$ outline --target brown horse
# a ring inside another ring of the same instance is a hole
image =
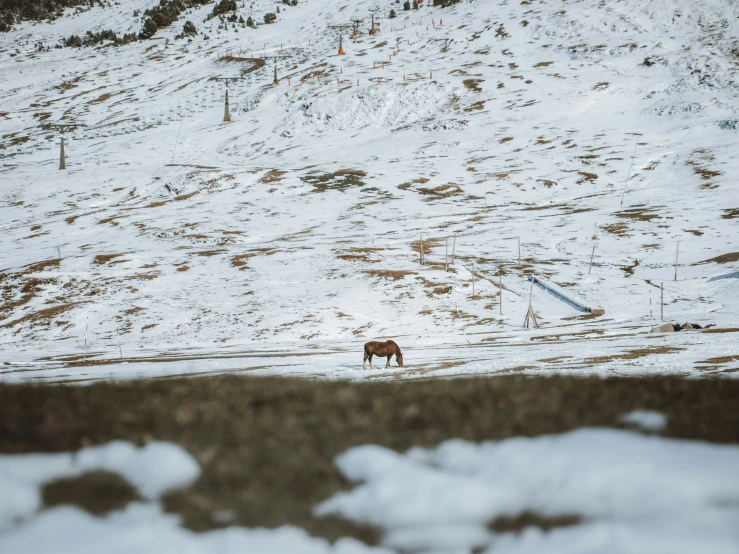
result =
[[[363,370],[366,366],[366,362],[369,360],[371,369],[374,369],[372,365],[372,358],[375,354],[379,357],[387,357],[387,363],[385,367],[389,367],[392,356],[395,355],[398,365],[402,367],[403,365],[403,358],[402,353],[398,345],[393,340],[389,340],[384,342],[379,342],[375,341],[369,342],[364,345],[364,351]]]

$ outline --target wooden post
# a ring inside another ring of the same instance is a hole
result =
[[[661,291],[660,304],[660,313],[661,321],[664,321],[663,313],[664,299],[664,289],[663,282],[662,282],[660,287]]]
[[[500,273],[499,276],[499,299],[500,315],[502,315],[502,273]]]
[[[86,316],[85,338],[84,343],[83,360],[86,361],[86,353],[87,339],[88,327],[89,319],[89,315]]]
[[[448,272],[448,237],[446,238],[445,251],[445,272]]]
[[[675,267],[674,276],[674,281],[678,280],[677,279],[678,263],[679,245],[679,241],[677,242],[676,253]]]
[[[591,272],[593,261],[594,254],[595,248],[595,242],[592,249],[590,262],[588,274],[591,274]]]
[[[455,255],[456,237],[456,233],[454,233],[453,238],[452,258],[452,264],[456,263],[455,262]]]
[[[529,328],[530,323],[533,323],[534,327],[537,328],[539,327],[534,310],[532,306],[533,284],[535,280],[531,279],[531,283],[529,304],[527,312],[524,323],[524,327]]]
[[[60,247],[58,246],[57,245],[58,253],[58,260],[61,261],[60,251]]]
[[[518,264],[520,267],[521,263],[521,254],[520,241],[520,237],[517,237],[518,247]]]

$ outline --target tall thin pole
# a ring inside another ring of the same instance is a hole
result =
[[[631,161],[626,181],[625,182],[621,200],[620,209],[623,210],[623,205],[626,189],[633,165],[634,160],[639,142],[638,137],[637,139],[633,155]]]
[[[226,85],[225,96],[224,117],[223,121],[226,122],[231,122],[231,118],[229,108],[229,101],[227,83]]]
[[[58,246],[57,245],[58,253],[58,260],[61,261],[60,251],[60,247]]]
[[[86,315],[85,337],[84,344],[83,360],[86,360],[86,355],[87,339],[88,327],[89,319],[89,315]]]
[[[64,142],[64,136],[63,133],[61,136],[61,140],[60,145],[61,143],[60,154],[60,162],[59,169],[62,170],[66,169],[65,157]]]
[[[530,292],[529,305],[529,309],[530,309],[532,304],[533,288],[534,281],[532,277],[531,281]]]
[[[593,261],[594,254],[595,248],[595,244],[594,242],[591,254],[589,269],[588,274],[591,274],[591,272]]]
[[[521,252],[520,241],[520,237],[521,236],[517,237],[518,245],[518,264],[520,267],[521,263]]]
[[[661,321],[664,321],[663,313],[664,301],[664,286],[662,281],[660,287],[661,291],[660,302],[660,313]]]
[[[674,276],[674,281],[678,280],[677,279],[678,265],[679,245],[679,241],[677,242],[676,253],[675,265]]]
[[[122,351],[120,341],[119,331],[116,323],[116,328],[117,338],[119,349],[120,358],[122,359]]]

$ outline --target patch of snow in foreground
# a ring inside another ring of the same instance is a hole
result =
[[[665,415],[658,412],[645,410],[635,410],[626,414],[621,418],[621,422],[630,425],[640,428],[647,431],[662,431],[666,426],[667,421]]]
[[[475,444],[460,440],[447,441],[435,449],[413,449],[403,455],[372,444],[353,448],[337,458],[338,468],[351,480],[364,482],[351,491],[340,493],[316,507],[317,516],[334,514],[384,529],[383,547],[373,548],[348,537],[331,544],[291,525],[269,530],[234,527],[196,534],[181,527],[179,516],[164,513],[158,501],[159,494],[192,483],[200,473],[197,462],[177,445],[153,442],[141,449],[120,441],[70,454],[0,456],[0,491],[1,505],[0,552],[97,554],[108,553],[229,553],[388,554],[397,550],[419,552],[468,552],[478,547],[489,554],[558,553],[737,553],[739,541],[739,447],[700,443],[605,429],[584,429],[564,434]],[[146,499],[103,517],[95,517],[75,507],[66,506],[40,511],[39,487],[50,480],[100,469],[117,472],[134,484]],[[500,516],[514,517],[526,511],[545,517],[579,515],[580,523],[546,532],[530,527],[520,534],[492,532],[487,525]]]
[[[355,446],[337,459],[338,467],[348,479],[363,482],[351,491],[340,493],[316,507],[317,515],[336,514],[352,520],[379,526],[385,530],[384,545],[396,549],[466,551],[483,546],[490,553],[677,553],[686,552],[736,553],[739,549],[739,447],[707,444],[605,429],[583,429],[563,434],[476,444],[459,440],[448,441],[434,449],[413,449],[403,455],[376,445]],[[545,532],[530,528],[519,535],[492,533],[487,524],[502,516],[514,517],[528,510],[545,517],[578,515],[582,523]]]
[[[343,538],[331,546],[326,540],[310,537],[303,529],[287,526],[272,530],[233,528],[205,533],[193,533],[180,527],[179,516],[163,513],[157,498],[166,492],[192,484],[200,474],[199,465],[193,457],[177,445],[164,442],[152,442],[139,449],[127,442],[115,441],[106,445],[82,449],[76,453],[7,455],[0,456],[0,552],[33,554],[48,553],[62,554],[143,553],[253,553],[360,554],[367,553],[384,554],[387,550],[370,548],[353,539]],[[118,473],[134,486],[148,502],[136,502],[105,517],[95,517],[77,508],[65,506],[39,512],[41,506],[40,487],[47,482],[96,470],[105,470]]]
[[[0,456],[0,497],[3,501],[0,505],[0,529],[19,519],[30,516],[40,508],[41,504],[39,489],[43,483],[59,479],[75,477],[87,472],[104,470],[119,474],[136,488],[142,497],[152,500],[169,491],[187,486],[196,480],[201,471],[196,460],[179,446],[164,442],[154,441],[139,449],[125,441],[113,441],[107,445],[85,448],[76,453],[10,455]]]

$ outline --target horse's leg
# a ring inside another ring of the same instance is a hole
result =
[[[367,368],[366,367],[366,363],[368,358],[368,355],[366,351],[364,352],[363,361],[363,369]]]
[[[388,353],[387,358],[387,362],[385,368],[391,367],[390,366],[390,361],[393,355],[392,353]]]
[[[370,368],[373,369],[374,369],[372,363],[373,352],[369,354],[369,358]]]

